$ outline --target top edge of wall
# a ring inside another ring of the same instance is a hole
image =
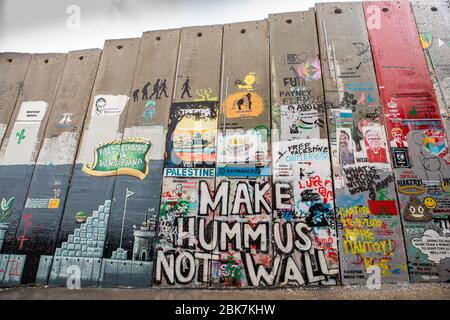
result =
[[[125,38],[111,39],[107,39],[105,40],[105,44],[108,43],[112,43],[124,41],[128,41],[139,40],[142,38],[140,37],[134,37],[132,38]]]
[[[445,7],[450,8],[450,2],[437,2],[439,1],[433,2],[419,1],[418,1],[411,2],[411,4],[416,7],[434,7],[432,6],[441,7]]]
[[[208,28],[216,29],[223,28],[224,25],[222,24],[214,24],[213,25],[209,25],[191,26],[187,26],[179,28],[182,30],[194,30]]]
[[[31,54],[33,58],[38,58],[53,57],[51,56],[55,57],[67,55],[67,52],[50,52],[46,53],[35,53]]]
[[[102,52],[102,49],[96,48],[87,48],[89,49],[84,49],[72,50],[67,53],[72,54],[73,54],[89,52]]]
[[[412,4],[432,5],[435,4],[446,4],[446,5],[450,4],[450,1],[446,0],[436,0],[432,1],[424,0],[417,0],[415,1],[411,1]]]
[[[329,6],[336,5],[334,6],[345,5],[361,5],[364,1],[348,1],[344,2],[323,2],[315,3],[315,7],[317,8],[319,6]],[[371,1],[378,2],[395,2],[393,1],[383,1],[373,0]]]
[[[142,37],[143,36],[150,34],[161,32],[168,32],[180,30],[182,28],[170,28],[168,29],[159,29],[143,31],[142,33]]]
[[[241,25],[250,24],[262,24],[267,22],[269,20],[267,19],[261,19],[259,20],[255,20],[245,21],[229,23],[222,25],[225,27],[237,26]]]
[[[307,10],[297,11],[284,12],[278,13],[269,14],[269,20],[278,16],[282,16],[295,15],[311,13],[310,12],[310,11],[315,9],[311,8]]]
[[[0,52],[0,55],[5,56],[15,56],[24,55],[24,56],[28,55],[32,55],[32,53],[24,52]]]

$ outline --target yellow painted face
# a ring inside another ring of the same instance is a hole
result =
[[[425,199],[424,197],[423,203],[426,208],[431,209],[435,209],[437,207],[437,203],[435,199],[431,197],[426,197]]]

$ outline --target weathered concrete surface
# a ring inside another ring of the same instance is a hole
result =
[[[447,135],[447,141],[449,141],[450,119],[449,111],[450,105],[450,43],[446,37],[450,32],[450,21],[448,17],[450,13],[450,4],[444,2],[438,5],[437,1],[417,1],[412,3],[412,6],[420,38],[429,69],[431,78],[434,88]]]
[[[279,270],[277,275],[280,279],[277,284],[283,286],[300,286],[306,283],[310,285],[335,285],[338,281],[339,266],[336,228],[334,220],[330,159],[327,136],[323,91],[315,13],[311,10],[302,12],[269,15],[270,35],[270,52],[272,83],[272,120],[274,124],[272,129],[274,194],[273,209],[274,240],[272,241],[274,260],[281,256],[288,269],[292,266],[291,261],[296,261],[298,276],[288,278],[284,270]],[[285,235],[280,236],[275,233],[278,225],[287,230],[293,225],[298,226],[302,223],[308,226],[307,234],[312,240],[308,249],[281,250],[280,238],[287,243],[291,243],[286,231],[282,231]],[[292,148],[305,146],[324,147],[323,152],[312,152],[314,160],[309,163],[293,156]],[[324,208],[326,221],[318,223],[310,218],[317,207]],[[316,188],[309,183],[311,176],[328,187],[326,191],[318,193]],[[323,263],[311,267],[310,262],[316,255],[321,257]],[[282,198],[282,193],[286,206],[280,206],[276,199]],[[314,269],[315,278],[311,277],[310,269]],[[278,133],[280,127],[279,142],[276,137]],[[304,260],[296,257],[304,255]],[[285,219],[292,214],[291,220]],[[281,191],[277,186],[283,186]],[[308,199],[310,194],[315,195]],[[279,125],[275,125],[278,119]]]
[[[313,287],[293,289],[247,290],[201,290],[179,289],[160,289],[156,288],[144,289],[92,289],[70,290],[63,288],[26,288],[0,289],[0,300],[29,300],[34,299],[61,300],[65,299],[70,300],[84,299],[91,300],[109,299],[114,300],[125,300],[129,299],[140,300],[254,300],[379,300],[450,300],[450,284],[409,284],[405,285],[390,285],[384,286],[379,290],[371,290],[364,287]]]
[[[186,168],[190,167],[209,168],[214,168],[216,153],[216,142],[210,138],[216,137],[219,105],[219,98],[221,94],[220,79],[221,75],[222,41],[223,30],[221,25],[212,25],[208,26],[183,28],[181,30],[175,85],[170,113],[168,121],[168,129],[166,145],[166,157],[165,168]],[[192,217],[197,217],[198,202],[193,199],[198,198],[199,190],[198,186],[200,178],[188,178],[178,173],[163,178],[160,216],[159,220],[160,226],[165,225],[159,229],[156,244],[158,252],[155,270],[155,282],[159,285],[163,286],[172,281],[170,276],[166,277],[158,267],[165,255],[172,256],[174,246],[172,240],[178,236],[171,229],[175,224],[173,219],[176,214],[169,207],[173,204],[189,203],[190,209],[188,214]],[[201,150],[201,153],[191,149],[180,152],[180,143],[175,143],[180,139],[187,141],[176,131],[193,129],[192,138],[196,135],[201,136],[203,141],[196,146]],[[213,173],[205,179],[210,187],[214,185],[214,175]],[[188,285],[200,284],[200,281],[194,279]],[[191,250],[184,247],[181,252],[192,252],[198,249]],[[183,196],[175,196],[181,186]],[[199,110],[192,113],[197,115],[192,116],[187,110]],[[210,264],[202,267],[207,269],[209,274]],[[167,274],[174,274],[173,267]],[[193,161],[196,156],[198,161]],[[208,151],[203,154],[203,150]]]
[[[326,101],[333,104],[327,111],[334,179],[336,214],[338,225],[341,278],[344,284],[358,284],[365,283],[367,277],[366,268],[371,265],[383,266],[381,283],[406,282],[408,277],[399,215],[380,214],[380,205],[390,205],[389,213],[399,213],[395,203],[396,197],[393,175],[389,160],[376,162],[369,158],[364,146],[367,129],[377,129],[386,145],[386,138],[381,106],[363,9],[361,2],[350,2],[346,3],[323,3],[315,5],[318,23]],[[375,234],[374,242],[387,243],[396,243],[395,249],[388,253],[379,253],[369,250],[356,254],[352,246],[355,242],[350,241],[349,234],[353,228],[353,223],[358,220],[357,215],[349,212],[358,206],[370,213],[369,218],[372,223],[378,223],[379,227],[361,226],[361,230]],[[347,173],[357,169],[359,165],[374,169],[378,177],[372,182],[388,181],[386,185],[386,196],[375,195],[370,192],[370,188],[363,188],[361,192],[355,192],[350,179],[351,175]],[[341,135],[349,134],[348,154],[352,154],[353,160],[342,158]]]
[[[189,102],[196,101],[203,98],[196,92],[205,89],[210,89],[210,97],[218,97],[220,92],[220,67],[222,43],[222,25],[211,25],[200,27],[189,27],[181,29],[180,43],[178,57],[178,64],[176,72],[175,89],[173,93],[173,102]],[[186,94],[183,95],[183,86],[189,78],[190,93],[191,97]]]
[[[223,72],[222,79],[223,94],[225,106],[221,109],[220,129],[252,129],[260,125],[268,126],[270,123],[270,87],[268,58],[269,52],[268,23],[266,19],[260,21],[256,21],[236,23],[224,25],[223,52],[223,60],[222,64]],[[248,93],[252,94],[251,99],[252,103],[251,108],[252,112],[246,109],[245,103],[239,108],[233,106],[233,102]]]
[[[216,188],[229,184],[229,189],[228,208],[231,208],[241,189],[252,192],[252,185],[258,184],[265,187],[269,183],[267,190],[263,194],[270,206],[271,201],[270,166],[270,97],[268,21],[266,20],[235,23],[224,25],[222,72],[222,83],[223,97],[219,122],[217,174],[216,181]],[[239,246],[231,246],[226,249],[221,244],[213,252],[219,261],[214,263],[212,270],[213,285],[223,287],[235,287],[258,286],[254,277],[250,279],[249,272],[245,271],[245,250]],[[226,215],[215,215],[214,219],[221,225],[239,225],[250,221],[256,224],[271,226],[271,213],[264,209],[257,209],[251,213],[252,209],[243,205],[242,208]],[[262,249],[263,245],[254,247],[254,257],[260,261],[269,261],[272,257],[272,249],[270,243],[263,238],[260,243],[267,244],[267,249]],[[237,170],[241,168],[253,170],[258,167],[268,173],[248,177]],[[225,167],[230,170],[228,174],[220,173]],[[238,271],[227,271],[231,267]],[[237,211],[241,214],[238,218]]]
[[[26,72],[28,68],[31,57],[31,54],[21,53],[1,53],[0,56],[0,143],[1,143],[5,132],[14,109],[20,91],[22,87]]]
[[[14,252],[27,255],[22,279],[22,283],[34,283],[40,255],[51,255],[54,251],[60,223],[64,209],[65,200],[69,186],[79,140],[81,134],[90,96],[95,78],[101,53],[99,49],[73,51],[69,53],[63,70],[43,140],[27,196],[27,201],[23,210],[16,236],[17,237],[25,230],[31,215],[32,228],[38,228],[39,231],[28,234],[28,240],[24,246],[15,245]]]
[[[269,15],[270,35],[270,66],[272,89],[271,93],[272,127],[273,134],[272,143],[278,140],[276,136],[280,130],[280,141],[302,138],[327,138],[327,132],[325,114],[325,110],[322,105],[324,101],[323,88],[321,76],[318,40],[314,10],[301,12],[283,13]],[[288,119],[288,105],[295,107],[296,112],[302,112],[301,117],[308,121],[320,119],[323,123],[320,127],[308,131],[306,130],[290,134],[288,130],[292,123]],[[301,70],[315,62],[318,63],[316,71],[307,77]],[[297,108],[308,109],[304,111],[297,111]]]
[[[177,63],[180,33],[180,29],[171,29],[169,30],[163,30],[144,32],[141,39],[139,55],[137,60],[136,67],[127,115],[124,137],[127,137],[127,131],[131,127],[156,125],[166,127],[167,125],[172,94],[174,90],[174,79]],[[156,110],[148,115],[144,114],[146,105],[149,100],[154,100]],[[160,87],[165,80],[166,91],[160,90],[156,91],[157,87],[155,85],[159,78]],[[150,84],[144,89],[148,81]]]
[[[49,117],[59,81],[66,60],[67,54],[51,53],[33,54],[15,108],[3,140],[0,152],[0,193],[2,198],[9,199],[14,198],[11,215],[6,221],[8,228],[3,243],[2,252],[11,252],[16,244],[15,236],[25,199],[32,176],[36,160],[40,149],[46,126]]]
[[[114,272],[110,272],[113,281],[103,281],[102,286],[119,286],[123,283],[128,286],[139,287],[147,287],[151,285],[152,264],[154,249],[154,229],[147,233],[139,229],[150,220],[153,227],[159,211],[164,157],[165,138],[174,84],[175,72],[177,64],[180,30],[176,29],[145,32],[141,38],[139,55],[138,56],[122,142],[123,147],[126,139],[144,139],[150,142],[151,146],[149,154],[148,172],[142,180],[129,175],[120,175],[116,177],[112,203],[112,212],[119,213],[110,216],[104,256],[106,258],[114,257],[115,251],[119,248],[126,250],[123,260],[115,262],[130,262],[134,260],[144,261],[147,269],[143,268],[129,272],[129,279],[121,282],[121,277],[114,276]],[[125,197],[128,191],[134,192],[129,200]],[[134,236],[145,234],[150,238]],[[135,226],[138,232],[133,232]]]
[[[84,256],[92,259],[86,259],[87,270],[85,274],[82,273],[82,284],[86,278],[86,285],[96,285],[100,272],[101,260],[103,253],[112,196],[114,187],[116,166],[112,164],[108,168],[109,173],[104,176],[96,176],[94,170],[90,170],[94,161],[95,148],[99,145],[120,144],[125,124],[126,114],[139,48],[140,38],[109,40],[105,42],[93,89],[91,94],[90,103],[79,148],[57,242],[57,248],[54,259],[64,257],[64,262],[74,260],[73,264],[82,263]],[[87,241],[83,235],[73,235],[80,228],[76,218],[76,213],[83,213],[86,220],[96,219],[96,226],[92,228],[88,234],[91,238]],[[77,241],[81,241],[80,237],[92,244],[95,232],[96,250],[90,249],[88,253],[86,245],[79,251],[79,243],[75,246],[70,243],[73,238]],[[61,263],[61,268],[57,270],[58,286],[66,275],[67,266]],[[94,265],[92,257],[96,259]],[[116,155],[115,151],[109,153]],[[91,277],[91,273],[97,275]],[[82,171],[84,165],[86,170]],[[75,251],[74,247],[78,247]]]
[[[72,180],[67,201],[58,241],[60,244],[77,225],[74,218],[76,213],[81,210],[90,213],[100,204],[111,198],[115,177],[95,177],[84,174],[81,169],[84,163],[93,161],[94,147],[101,143],[116,139],[121,139],[125,122],[125,108],[123,105],[125,98],[114,100],[116,98],[128,97],[131,88],[135,64],[138,53],[140,39],[124,39],[120,40],[109,40],[105,43],[96,78],[85,123]],[[95,110],[96,96],[105,96],[113,101],[110,107],[123,107],[122,111],[105,119],[97,115]]]
[[[380,94],[385,116],[384,118],[392,156],[397,188],[398,202],[400,206],[408,264],[409,275],[412,282],[448,282],[450,278],[450,259],[434,259],[435,250],[425,249],[421,240],[430,235],[444,243],[450,241],[447,224],[450,208],[448,201],[448,186],[445,182],[450,180],[450,165],[447,148],[445,144],[445,134],[433,86],[421,44],[418,38],[418,32],[410,2],[396,3],[392,2],[364,2],[364,8]],[[438,139],[445,149],[437,153],[426,148],[428,136]],[[380,22],[381,28],[376,28],[370,21],[372,10],[377,8],[381,10]],[[425,214],[414,216],[416,210]],[[433,201],[433,206],[427,205],[429,200]]]

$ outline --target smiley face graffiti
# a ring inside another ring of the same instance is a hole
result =
[[[429,197],[424,198],[423,203],[426,208],[431,209],[435,209],[437,207],[437,203],[435,199],[431,197],[427,196]]]

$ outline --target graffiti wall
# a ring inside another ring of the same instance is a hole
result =
[[[450,248],[449,231],[449,165],[448,144],[440,115],[439,108],[415,23],[411,5],[407,2],[397,5],[387,2],[363,3],[367,20],[372,10],[379,10],[381,28],[375,28],[368,23],[369,38],[374,49],[374,58],[383,109],[385,116],[386,131],[396,178],[396,183],[408,259],[409,272],[412,281],[445,281],[449,279]],[[399,19],[403,21],[402,25],[397,24]]]
[[[270,232],[271,226],[271,203],[272,193],[270,157],[270,120],[268,58],[268,20],[254,22],[229,24],[224,26],[222,78],[223,98],[219,122],[216,191],[216,200],[220,202],[221,209],[214,212],[214,222],[218,229],[218,242],[213,251],[213,266],[211,275],[214,286],[225,287],[240,287],[266,285],[273,282],[273,276],[261,280],[260,271],[272,273],[273,267]],[[227,194],[218,200],[217,196]]]
[[[82,130],[90,95],[94,81],[101,52],[99,49],[69,52],[62,74],[40,150],[27,196],[16,235],[17,240],[14,251],[27,256],[22,277],[22,283],[34,283],[39,280],[46,284],[46,276],[42,279],[36,279],[37,273],[41,258],[45,259],[54,252],[61,219],[64,209],[65,200],[69,186],[78,143]],[[72,87],[74,81],[78,84],[76,88]]]
[[[339,246],[342,282],[348,284],[365,284],[369,276],[375,272],[381,276],[381,283],[408,282],[408,276],[405,252],[395,189],[395,180],[393,175],[383,120],[383,114],[379,98],[371,51],[362,4],[358,3],[345,3],[341,4],[318,4],[316,8],[317,12],[324,75],[325,97],[330,106],[327,111],[332,159],[336,209],[336,218],[338,222]]]
[[[126,39],[124,40],[110,40],[106,41],[100,60],[94,85],[90,97],[82,135],[80,141],[74,167],[57,238],[55,251],[53,257],[46,260],[41,259],[39,272],[48,276],[48,284],[66,286],[67,279],[75,272],[81,276],[81,286],[97,285],[100,281],[102,260],[110,215],[114,214],[111,210],[111,202],[116,173],[122,168],[118,160],[130,91],[134,74],[134,67],[139,49],[139,39]],[[51,264],[47,263],[49,259],[53,260]],[[129,166],[124,166],[125,171]]]
[[[270,47],[272,78],[272,137],[273,195],[273,235],[274,263],[280,262],[281,266],[277,281],[277,285],[334,285],[338,283],[339,276],[338,246],[334,210],[334,200],[330,162],[330,151],[327,136],[326,119],[325,115],[326,105],[323,94],[322,75],[314,10],[304,12],[269,15],[270,31]]]
[[[443,3],[375,2],[319,3],[308,11],[272,14],[266,20],[144,32],[140,38],[105,41],[103,49],[73,51],[66,54],[0,54],[0,286],[31,284],[58,286],[143,287],[206,287],[229,288],[349,285],[450,281],[450,164],[448,130],[449,49],[448,28],[449,7]]]
[[[180,46],[174,92],[167,127],[164,172],[160,205],[158,230],[156,240],[156,254],[155,283],[160,286],[184,285],[195,286],[206,286],[210,284],[211,253],[211,244],[214,239],[209,240],[210,233],[205,231],[211,229],[212,210],[201,211],[202,192],[209,189],[214,193],[215,168],[217,153],[216,141],[219,112],[220,83],[222,51],[222,26],[216,26],[186,28],[181,29]]]
[[[111,212],[105,246],[103,265],[104,269],[102,286],[121,286],[150,287],[153,271],[154,247],[156,236],[156,223],[159,211],[165,147],[164,140],[166,133],[177,62],[180,30],[169,30],[165,31],[145,32],[141,40],[140,48],[126,120],[120,155],[122,168],[118,168],[113,194]]]
[[[450,25],[448,22],[448,16],[450,13],[450,9],[445,2],[441,4],[436,3],[428,4],[423,1],[412,2],[412,6],[419,34],[419,38],[424,52],[433,85],[443,121],[447,132],[450,125],[450,119],[449,115],[450,101],[450,40],[448,35],[450,34]],[[447,134],[447,143],[449,141]]]
[[[7,285],[20,284],[25,257],[17,252],[17,248],[27,240],[27,234],[16,237],[27,193],[33,174],[36,162],[42,142],[46,125],[50,114],[59,80],[66,58],[66,54],[37,54],[32,56],[24,82],[23,87],[17,100],[13,115],[6,131],[0,151],[0,180],[1,208],[2,212],[0,221],[1,225],[0,238],[2,268],[0,275],[0,282]]]

